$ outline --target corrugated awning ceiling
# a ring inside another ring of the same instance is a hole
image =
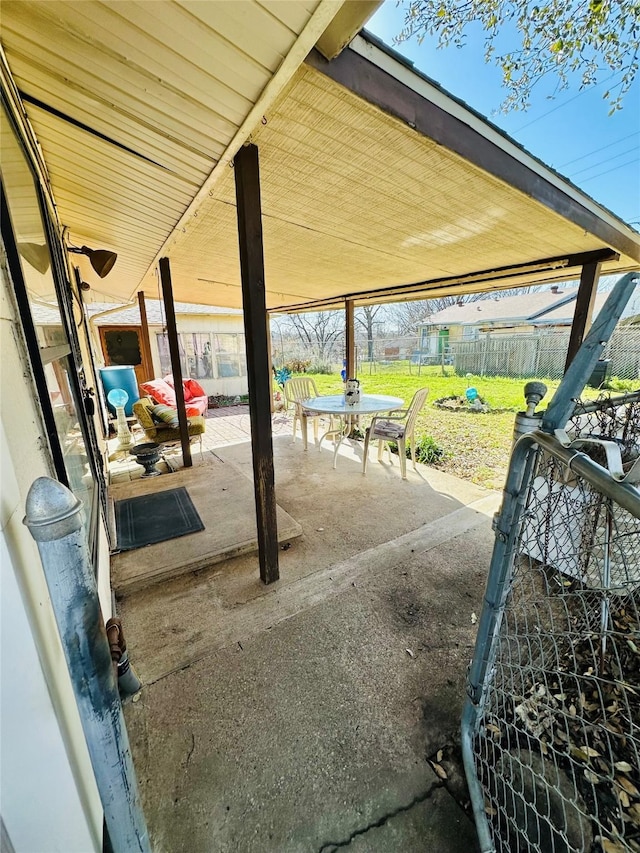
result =
[[[130,298],[136,290],[157,291],[152,262],[160,251],[170,257],[175,299],[238,308],[241,304],[233,171],[223,154],[244,128],[259,148],[268,308],[272,309],[333,302],[347,294],[362,302],[400,297],[383,290],[417,282],[433,282],[428,293],[446,286],[451,293],[495,287],[491,277],[474,273],[611,248],[621,254],[620,261],[604,263],[605,273],[638,266],[640,237],[574,188],[565,191],[575,201],[566,205],[527,192],[490,165],[486,167],[420,127],[410,127],[402,109],[354,92],[332,69],[359,70],[354,60],[371,62],[379,75],[378,56],[359,38],[361,57],[351,49],[325,68],[317,60],[301,65],[275,100],[265,102],[265,112],[247,129],[246,118],[276,70],[300,41],[299,35],[322,4],[315,3],[114,3],[4,2],[3,39],[9,65],[27,99],[26,108],[42,146],[60,216],[73,242],[117,250],[119,259],[108,279],[97,282],[87,266],[85,278],[114,297]],[[450,110],[464,126],[490,138],[492,130],[433,86],[412,87],[416,74],[386,56],[385,79],[426,103],[437,96],[443,116]],[[536,267],[508,275],[498,287],[569,277],[560,262],[553,271]],[[498,140],[493,145],[500,156],[537,176],[537,166]],[[566,196],[558,176],[541,175],[560,199]],[[586,227],[570,205],[590,210],[586,219],[604,227]]]

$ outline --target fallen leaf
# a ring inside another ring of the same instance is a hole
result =
[[[636,826],[640,826],[640,804],[634,804],[629,807],[628,813],[632,821]]]
[[[627,849],[617,842],[609,839],[600,838],[600,842],[605,853],[626,853]]]
[[[629,794],[635,798],[640,798],[640,793],[633,783],[627,778],[623,776],[616,776],[615,780],[618,785],[622,788]]]
[[[588,755],[581,749],[571,745],[570,750],[571,755],[579,760],[584,761],[588,761]]]
[[[439,763],[442,761],[443,755],[443,750],[441,749],[437,751],[436,756],[436,762]]]
[[[633,768],[628,762],[624,761],[621,761],[614,763],[614,768],[622,772],[627,773],[631,772]]]
[[[620,790],[616,792],[620,803],[623,808],[628,809],[630,802],[628,794],[624,790]]]
[[[441,780],[445,780],[448,778],[446,772],[442,766],[436,762],[430,761],[430,763],[436,774]]]

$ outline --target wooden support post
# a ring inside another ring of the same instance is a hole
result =
[[[143,352],[141,353],[143,363],[151,373],[151,375],[145,374],[144,382],[153,378],[153,365],[151,353],[150,338],[149,333],[144,290],[138,293],[138,300],[141,328],[141,332],[140,341]]]
[[[180,359],[177,329],[169,259],[165,257],[159,260],[159,266],[167,330],[168,341],[178,417],[184,468],[191,467],[192,463],[188,426],[182,381],[182,371]]]
[[[585,336],[589,329],[591,323],[601,266],[601,261],[595,261],[583,265],[580,280],[573,321],[571,328],[570,337],[565,365],[565,373],[580,347]]]
[[[357,372],[355,345],[354,310],[354,304],[353,300],[346,300],[345,305],[345,327],[346,361],[346,379],[356,378]]]
[[[277,527],[270,400],[271,384],[266,305],[258,150],[254,144],[241,147],[234,160],[239,248],[246,346],[254,479],[260,571],[260,577],[266,585],[279,579]]]

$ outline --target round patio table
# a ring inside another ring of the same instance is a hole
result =
[[[334,447],[333,468],[336,468],[338,450],[344,437],[348,435],[358,417],[362,415],[373,415],[392,411],[402,408],[404,400],[393,396],[381,395],[362,394],[359,403],[352,405],[346,404],[344,394],[313,397],[300,403],[304,409],[317,414],[327,414],[340,420],[340,426],[334,429],[333,424],[321,438],[319,444],[321,450],[322,441],[329,435],[334,436]]]

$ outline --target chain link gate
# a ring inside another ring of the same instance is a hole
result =
[[[500,513],[496,519],[496,540],[462,722],[463,756],[481,847],[483,851],[558,853],[640,853],[640,492],[635,485],[640,479],[640,392],[576,406],[574,393],[607,337],[604,328],[592,329],[546,413],[515,445]]]

